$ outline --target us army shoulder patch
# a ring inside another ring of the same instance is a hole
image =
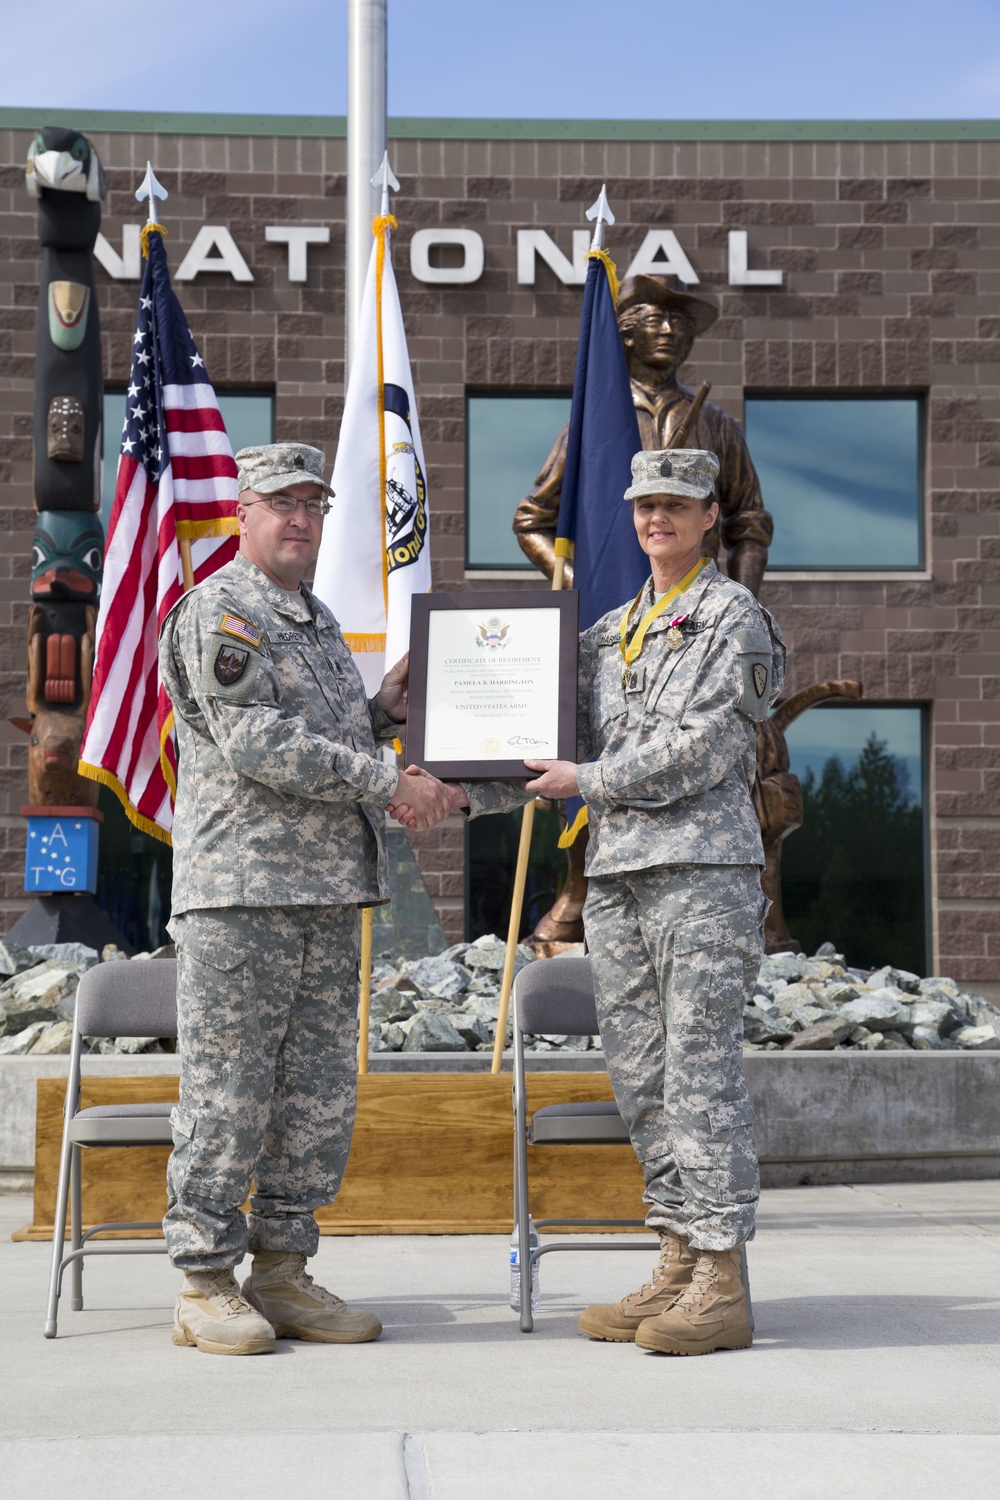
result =
[[[239,703],[251,702],[254,698],[264,657],[260,651],[237,645],[232,639],[219,631],[212,634],[207,641],[202,662],[202,691],[211,697]]]
[[[262,639],[261,632],[243,619],[227,613],[223,615],[218,628],[222,633],[232,636],[255,648],[259,648]]]
[[[228,686],[236,682],[243,676],[249,657],[249,651],[222,644],[217,652],[214,663],[214,676],[221,685]]]

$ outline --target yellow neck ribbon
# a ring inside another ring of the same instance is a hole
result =
[[[709,558],[703,555],[694,566],[660,599],[645,613],[630,640],[626,641],[628,623],[634,611],[641,601],[645,584],[623,616],[620,625],[620,646],[622,657],[628,665],[639,656],[643,646],[646,632],[655,619],[659,617],[674,600],[688,589],[708,564]]]

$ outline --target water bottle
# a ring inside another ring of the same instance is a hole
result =
[[[519,1312],[521,1305],[521,1270],[519,1258],[519,1230],[516,1224],[510,1240],[510,1304],[512,1309]],[[539,1270],[539,1261],[536,1257],[531,1263],[531,1310],[536,1311],[540,1301]],[[529,1249],[534,1250],[540,1246],[539,1236],[534,1224],[529,1215]]]

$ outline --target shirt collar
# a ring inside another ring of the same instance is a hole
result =
[[[301,591],[290,592],[279,587],[259,568],[241,553],[237,553],[233,560],[234,568],[266,601],[275,612],[297,623],[312,623],[313,616]]]

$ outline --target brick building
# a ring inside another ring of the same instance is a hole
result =
[[[862,680],[863,706],[812,710],[808,744],[847,754],[831,724],[906,728],[912,806],[919,808],[927,967],[1000,991],[1000,649],[1000,269],[1000,128],[991,123],[691,124],[412,120],[390,122],[390,157],[401,184],[394,249],[429,473],[435,587],[542,586],[510,547],[509,516],[562,422],[576,354],[584,215],[604,181],[618,220],[608,239],[621,274],[636,262],[673,268],[720,304],[721,317],[697,343],[685,381],[712,379],[714,399],[745,424],[778,535],[762,597],[780,619],[791,647],[793,687],[836,676]],[[127,384],[138,280],[136,189],[149,158],[171,196],[162,211],[178,291],[218,392],[264,398],[254,436],[307,440],[332,453],[344,398],[345,129],[343,120],[0,111],[0,427],[3,717],[23,712],[25,628],[32,529],[31,434],[34,328],[40,253],[22,169],[32,132],[42,123],[75,124],[92,138],[108,171],[99,295],[108,399]],[[0,915],[7,926],[23,906],[25,738],[3,725]],[[451,824],[417,841],[419,863],[450,938],[462,935],[466,829]],[[515,448],[509,494],[497,501],[488,454]],[[860,480],[847,459],[869,454]],[[893,472],[871,478],[887,450]],[[800,746],[798,769],[821,764]]]

